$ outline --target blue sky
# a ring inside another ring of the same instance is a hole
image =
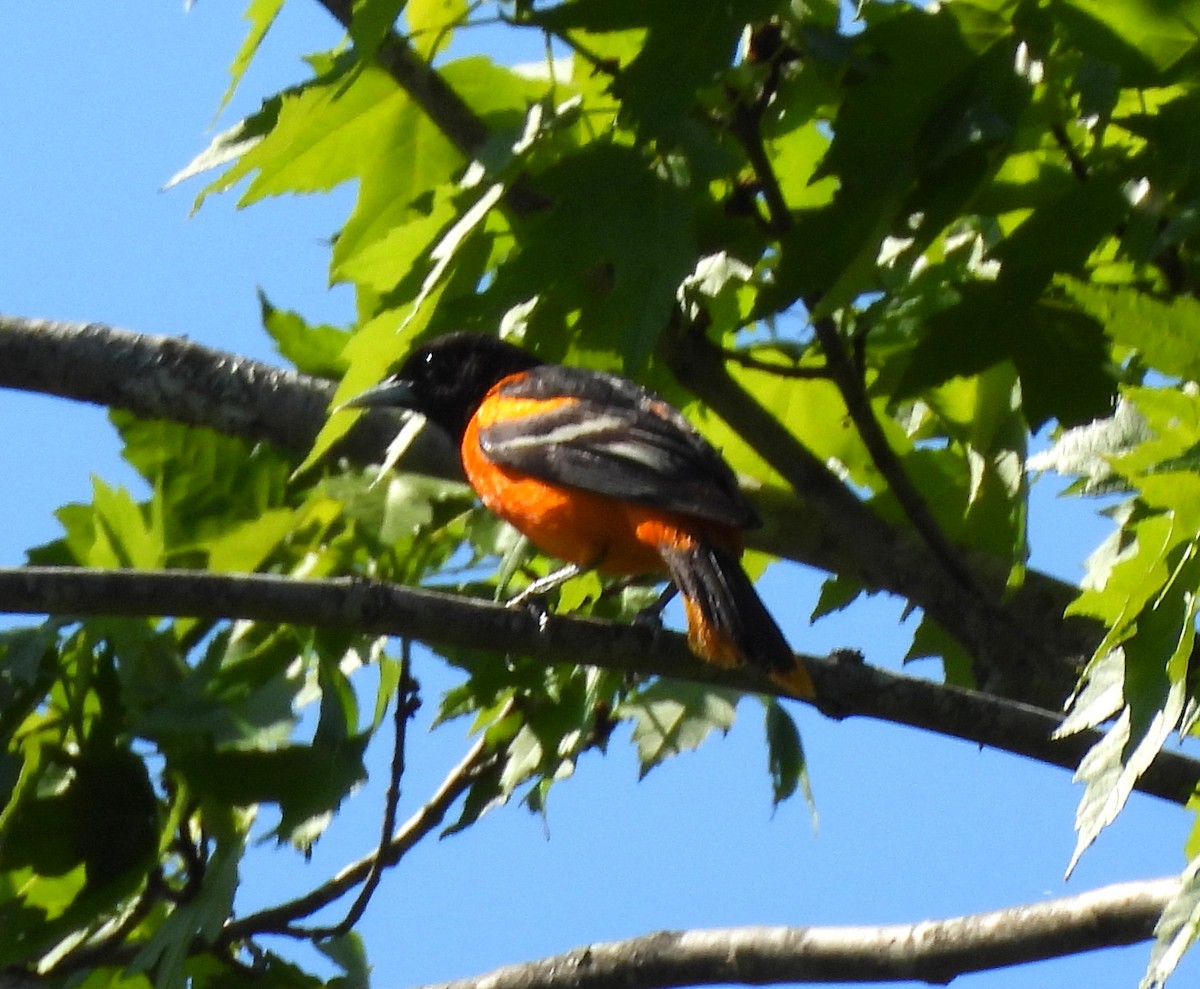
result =
[[[639,780],[628,737],[618,733],[607,757],[587,756],[573,779],[555,790],[546,822],[512,806],[494,813],[466,834],[422,847],[385,878],[362,925],[378,987],[398,987],[469,974],[587,943],[688,926],[905,922],[997,908],[1179,870],[1190,818],[1178,809],[1136,794],[1119,822],[1087,853],[1068,884],[1061,879],[1074,843],[1072,822],[1079,791],[1062,771],[908,729],[862,721],[833,723],[806,709],[799,712],[819,809],[817,834],[799,800],[771,813],[759,705],[747,698],[731,733]],[[181,4],[4,4],[0,12],[7,57],[0,61],[0,310],[27,316],[100,321],[143,332],[178,335],[265,360],[276,359],[259,325],[255,289],[317,321],[348,322],[353,309],[348,291],[327,288],[326,243],[351,205],[352,190],[271,202],[238,212],[231,197],[211,199],[190,219],[194,186],[160,192],[163,182],[205,145],[243,27],[237,6],[202,0],[187,14]],[[4,472],[0,565],[20,564],[25,548],[55,537],[54,507],[90,496],[91,476],[133,485],[102,410],[38,396],[0,391],[0,464]],[[895,668],[908,645],[896,603],[878,599],[844,617],[807,625],[819,578],[799,568],[778,566],[764,579],[764,594],[796,647],[813,653],[853,645],[874,663]],[[263,849],[244,878],[242,912],[307,887],[372,847],[388,752],[376,753],[374,778],[318,848],[312,862]],[[257,107],[258,99],[303,76],[299,55],[333,45],[340,31],[316,4],[293,0],[220,126]],[[1036,496],[1031,535],[1035,565],[1074,580],[1086,554],[1108,529],[1089,504],[1054,498],[1051,484]],[[963,977],[956,986],[995,989],[1061,984],[1133,988],[1144,969],[1146,945],[1020,969]],[[410,738],[401,816],[420,804],[469,744],[459,724],[426,733],[435,694],[451,675],[435,657],[417,656],[427,707]],[[1200,963],[1191,956],[1174,984],[1196,984]]]

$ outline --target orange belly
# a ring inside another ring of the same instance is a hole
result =
[[[461,452],[464,472],[486,506],[529,538],[542,552],[579,566],[618,575],[638,575],[662,572],[665,568],[657,547],[688,545],[704,534],[724,544],[737,544],[736,535],[722,527],[650,506],[626,502],[583,489],[553,484],[498,466],[486,459],[478,443],[478,426],[472,421],[465,432]],[[697,533],[696,529],[721,529],[717,532]]]

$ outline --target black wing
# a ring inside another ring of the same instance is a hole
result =
[[[758,516],[738,488],[736,476],[717,451],[674,408],[644,388],[615,375],[557,365],[543,365],[499,386],[498,399],[546,399],[549,408],[489,425],[479,433],[482,448],[491,460],[541,479],[744,528],[759,524]],[[563,397],[571,402],[554,404]]]

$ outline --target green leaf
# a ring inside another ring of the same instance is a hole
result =
[[[251,0],[243,15],[244,19],[250,22],[250,28],[246,37],[237,51],[230,69],[230,82],[220,101],[217,111],[218,115],[227,106],[266,35],[284,5],[285,0]]]
[[[143,760],[96,728],[79,750],[53,767],[36,752],[24,769],[25,778],[4,813],[0,844],[0,921],[6,933],[0,941],[0,965],[30,962],[78,930],[91,928],[98,916],[106,916],[141,886],[158,857],[159,833],[156,797]]]
[[[276,804],[280,811],[280,821],[275,833],[283,840],[313,820],[335,811],[353,788],[367,778],[362,759],[369,736],[360,735],[337,744],[289,745],[270,751],[209,750],[178,753],[170,763],[186,778],[197,794],[237,807],[250,807],[260,804]]]
[[[810,621],[814,622],[821,617],[841,611],[850,606],[865,591],[861,583],[851,578],[839,575],[827,579],[822,582],[819,598],[810,616]]]
[[[346,935],[317,942],[315,947],[341,969],[343,974],[332,979],[328,984],[332,989],[370,989],[370,966],[368,962],[365,945],[361,935],[353,932]]]
[[[12,628],[0,632],[0,738],[13,739],[21,722],[42,702],[59,670],[59,645],[61,621],[52,619],[37,626]],[[7,772],[0,771],[0,806],[8,800]],[[1,831],[7,810],[0,811]]]
[[[739,694],[735,691],[705,687],[698,684],[660,680],[641,690],[620,704],[614,713],[616,717],[634,722],[633,739],[637,747],[642,776],[667,759],[698,747],[712,731],[727,732],[733,723]]]
[[[1067,714],[1062,723],[1054,732],[1054,738],[1063,737],[1095,727],[1116,716],[1122,709],[1124,702],[1125,654],[1119,647],[1092,659],[1081,678],[1079,687],[1069,700],[1067,706]]]
[[[509,795],[501,786],[500,779],[505,763],[501,760],[496,760],[474,777],[464,800],[461,812],[455,822],[443,829],[440,836],[447,837],[465,830],[490,811],[507,803]]]
[[[1184,953],[1195,941],[1200,928],[1200,858],[1193,857],[1182,875],[1180,889],[1164,908],[1155,926],[1155,941],[1145,975],[1138,989],[1161,989],[1175,970]]]
[[[301,373],[319,377],[338,378],[345,372],[345,361],[341,353],[352,334],[334,326],[309,324],[296,312],[280,309],[271,304],[264,292],[259,288],[258,295],[263,326],[274,341],[278,352]]]
[[[1193,0],[1184,0],[1165,5],[1149,0],[1123,0],[1097,3],[1092,0],[1058,0],[1055,6],[1062,23],[1071,33],[1076,44],[1094,57],[1109,59],[1116,63],[1127,76],[1126,85],[1145,85],[1170,68],[1197,46],[1197,27],[1200,23],[1200,5]]]
[[[759,313],[776,312],[801,299],[818,313],[829,313],[853,301],[860,293],[878,288],[877,263],[885,236],[906,228],[911,217],[937,213],[936,228],[948,220],[954,205],[967,202],[989,169],[988,152],[1008,139],[1019,104],[1009,99],[996,101],[996,87],[988,87],[978,79],[1013,78],[997,53],[981,56],[968,45],[960,25],[949,12],[901,9],[891,18],[869,26],[859,39],[860,56],[852,85],[847,85],[832,126],[833,138],[816,178],[836,178],[839,186],[831,204],[797,212],[793,228],[783,237],[774,282],[764,290]],[[927,56],[936,49],[936,62]]]
[[[469,0],[409,0],[405,10],[412,44],[420,56],[427,61],[432,61],[436,55],[450,43],[454,33],[454,28],[465,20],[470,10]]]
[[[1200,329],[1200,302],[1186,295],[1180,295],[1164,301],[1132,288],[1094,285],[1075,279],[1063,279],[1060,284],[1074,302],[1099,321],[1114,342],[1136,351],[1147,366],[1163,374],[1188,380],[1200,379],[1200,354],[1196,342]]]
[[[1195,620],[1200,600],[1200,553],[1195,542],[1185,545],[1160,592],[1133,616],[1134,632],[1122,643],[1125,659],[1124,696],[1126,706],[1109,732],[1083,757],[1075,777],[1086,785],[1076,816],[1077,842],[1068,870],[1068,874],[1102,829],[1113,821],[1125,803],[1135,783],[1161,749],[1172,731],[1179,725],[1187,697],[1187,670],[1195,635]]]
[[[183,989],[187,984],[187,968],[195,943],[206,947],[214,942],[231,916],[251,815],[209,801],[202,808],[202,822],[206,838],[213,843],[213,850],[205,862],[202,880],[186,899],[177,902],[165,919],[139,949],[127,968],[133,972],[154,970],[156,989]]]
[[[191,178],[236,161],[259,143],[275,127],[282,102],[282,96],[275,96],[263,103],[259,111],[216,135],[205,149],[168,179],[163,189],[169,189]],[[199,193],[193,204],[193,211],[198,210],[211,192],[225,191],[235,183],[241,175],[231,171],[216,180]]]
[[[356,56],[365,64],[369,62],[395,23],[407,0],[353,0],[349,33],[354,43]]]
[[[164,536],[160,497],[157,492],[149,513],[144,511],[124,488],[111,488],[98,478],[93,478],[93,505],[96,523],[96,540],[87,561],[93,566],[153,568],[161,566],[164,558]]]
[[[1014,331],[1009,338],[1009,351],[1021,379],[1022,409],[1031,429],[1036,430],[1052,418],[1069,427],[1111,414],[1115,403],[1116,381],[1102,327],[1089,316],[1064,306],[1043,302],[1034,307],[1023,325],[1012,324],[1008,329]]]
[[[235,526],[206,542],[209,569],[217,572],[246,573],[258,570],[279,545],[295,529],[297,522],[297,513],[289,509],[267,510],[257,518]]]
[[[413,339],[418,338],[428,324],[445,283],[441,282],[431,288],[422,307],[408,306],[398,309],[386,309],[362,326],[347,345],[346,352],[348,367],[331,402],[333,408],[382,380],[388,372],[412,346]],[[319,462],[349,430],[356,419],[343,411],[341,415],[331,415],[315,439],[311,450],[296,472],[298,476]]]
[[[903,659],[905,663],[922,658],[938,658],[942,660],[945,682],[951,685],[975,689],[976,684],[972,659],[957,640],[927,615],[922,615],[908,650]]]
[[[678,140],[689,120],[698,91],[716,82],[720,72],[731,65],[740,34],[747,24],[770,17],[779,5],[773,0],[747,0],[733,5],[717,0],[662,0],[650,4],[632,0],[573,0],[531,14],[528,20],[556,33],[578,30],[597,33],[645,28],[645,39],[638,55],[618,72],[612,90],[621,99],[623,107],[646,134]]]
[[[1130,490],[1115,474],[1111,459],[1131,452],[1151,437],[1146,423],[1132,402],[1121,397],[1112,416],[1063,431],[1048,448],[1029,457],[1027,467],[1033,471],[1052,470],[1061,475],[1079,478],[1081,483],[1078,489],[1083,494],[1105,494],[1117,490]]]
[[[807,770],[807,764],[798,728],[789,712],[774,698],[764,699],[766,739],[768,752],[768,770],[771,778],[773,804],[777,806],[801,788],[816,824],[816,811]]]
[[[408,277],[459,215],[462,199],[472,203],[479,193],[463,189],[458,174],[466,160],[415,102],[408,101],[396,114],[364,159],[355,207],[334,244],[331,271],[334,280],[348,279],[386,293]],[[508,161],[529,106],[543,99],[549,83],[526,79],[482,56],[457,59],[438,70],[444,79],[488,127],[494,137],[492,145],[480,151],[494,166]]]
[[[119,411],[110,413],[123,441],[122,455],[154,489],[154,498],[161,506],[151,512],[161,515],[165,544],[172,558],[183,556],[194,565],[196,545],[285,502],[291,461],[272,446],[164,420],[141,419]]]
[[[227,189],[244,178],[253,176],[238,204],[243,206],[271,196],[326,191],[361,174],[409,111],[410,99],[383,70],[369,65],[348,78],[351,63],[345,60],[325,63],[326,74],[298,89],[283,93],[272,128],[242,154],[234,165],[201,193],[201,199],[209,192]]]
[[[554,202],[551,210],[523,220],[516,232],[522,249],[501,268],[484,299],[496,316],[536,296],[556,311],[580,311],[573,331],[578,355],[618,354],[627,373],[637,373],[646,363],[676,304],[676,292],[695,265],[695,243],[689,199],[682,188],[659,174],[638,150],[598,141],[550,166],[539,178],[536,190]],[[561,323],[553,323],[531,330],[526,341],[552,359],[564,357]]]

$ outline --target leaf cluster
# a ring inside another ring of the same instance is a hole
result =
[[[340,379],[335,404],[379,380],[422,340],[454,328],[501,333],[550,359],[622,371],[682,407],[758,493],[767,525],[757,549],[817,566],[829,574],[813,616],[852,606],[861,594],[888,590],[922,613],[909,656],[940,656],[947,680],[1057,704],[1066,692],[1024,676],[1033,665],[1079,680],[1063,731],[1109,726],[1082,766],[1079,852],[1113,819],[1139,775],[1173,734],[1194,734],[1199,719],[1192,661],[1200,562],[1200,414],[1196,390],[1200,317],[1199,5],[1103,0],[958,0],[938,5],[864,3],[852,20],[835,0],[467,2],[326,1],[348,32],[343,46],[308,57],[309,75],[218,136],[176,179],[217,171],[196,199],[239,189],[241,205],[355,183],[355,203],[331,246],[330,277],[355,288],[354,326],[318,328],[262,299],[263,323],[284,357],[304,372]],[[34,965],[56,977],[175,985],[308,977],[246,937],[225,938],[240,859],[254,830],[306,850],[364,776],[363,756],[403,675],[385,641],[317,628],[150,618],[54,621],[0,636],[4,806],[0,825],[0,965]],[[265,445],[113,414],[148,498],[96,482],[92,503],[62,508],[63,538],[31,552],[30,562],[435,582],[490,599],[544,575],[551,566],[478,509],[457,480],[357,469],[332,457],[354,418],[337,412],[300,466]],[[453,832],[514,797],[543,813],[551,790],[627,722],[644,771],[732,725],[739,698],[723,689],[447,648],[458,681],[438,702],[438,721],[467,718],[479,744],[448,792],[463,799]],[[1030,586],[1026,529],[1032,469],[1078,477],[1077,494],[1118,493],[1114,536],[1097,551],[1071,614],[1088,618],[1087,655],[1066,647],[1060,614],[1032,629],[1011,610]],[[808,788],[802,747],[789,711],[766,702],[767,765],[776,802]],[[590,574],[564,585],[547,607],[627,621],[648,601],[646,589],[607,586]],[[1162,981],[1197,927],[1196,847],[1183,892],[1164,918],[1149,980]],[[230,74],[235,88],[283,4],[256,0]],[[515,68],[478,53],[483,38],[542,38],[546,59]],[[365,964],[351,938],[321,941],[352,978]],[[396,463],[419,424],[397,424]],[[1029,449],[1047,429],[1055,439],[1033,459]],[[797,516],[826,531],[788,532]],[[300,908],[274,929],[295,932]]]

